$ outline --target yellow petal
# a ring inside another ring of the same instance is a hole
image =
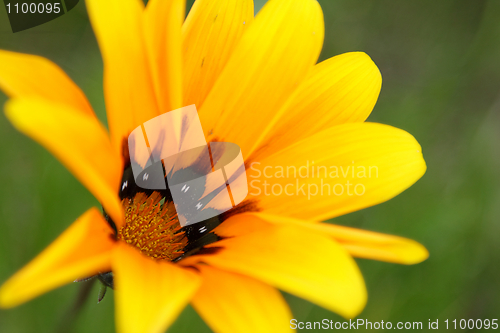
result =
[[[406,238],[353,228],[326,223],[318,223],[262,213],[249,213],[260,221],[264,220],[269,223],[284,224],[293,225],[331,237],[341,244],[352,256],[360,258],[377,260],[401,264],[416,264],[421,262],[428,258],[429,254],[425,247],[416,241]],[[238,230],[231,231],[239,233],[245,232],[245,226],[241,226]],[[225,230],[226,234],[230,230]]]
[[[0,289],[0,307],[13,307],[29,300],[39,295],[76,279],[90,276],[110,270],[111,250],[115,243],[112,234],[112,230],[96,208],[92,208],[77,220],[48,247],[33,260],[8,280]]]
[[[237,143],[241,147],[243,156],[246,158],[260,141],[260,137],[265,135],[274,125],[279,118],[279,110],[296,87],[305,77],[316,62],[322,46],[324,31],[323,15],[318,2],[314,0],[270,0],[261,10],[254,21],[241,38],[226,66],[200,109],[200,118],[208,138]]]
[[[264,283],[243,275],[228,272],[205,265],[198,265],[203,281],[201,286],[192,301],[192,305],[214,332],[223,333],[246,332],[290,332],[289,323],[292,315],[286,302],[279,291]]]
[[[309,220],[324,220],[368,207],[388,200],[405,190],[419,179],[425,172],[426,166],[422,156],[421,148],[415,138],[405,131],[386,125],[371,123],[356,123],[339,125],[320,132],[267,157],[265,148],[253,158],[247,171],[249,186],[249,199],[255,199],[259,208],[267,213]]]
[[[83,93],[77,85],[55,64],[47,59],[37,56],[0,50],[0,87],[6,94],[12,98],[21,98],[30,97],[45,99],[51,102],[59,103],[67,105],[79,111],[90,115],[94,115],[93,111],[88,101]]]
[[[118,195],[118,191],[122,173],[122,164],[121,157],[113,150],[106,130],[94,116],[84,114],[61,104],[55,104],[42,100],[33,100],[12,100],[6,103],[5,108],[6,116],[18,130],[29,136],[46,148],[68,168],[73,174],[100,202],[117,225],[121,225],[123,218],[123,210]]]
[[[164,332],[187,304],[199,286],[200,282],[199,276],[191,271],[165,261],[155,261],[141,253],[137,250],[124,243],[120,243],[116,248],[113,254],[112,264],[115,286],[116,324],[118,333],[157,333]]]
[[[347,318],[351,318],[359,314],[365,305],[367,296],[363,278],[355,262],[345,249],[332,240],[317,233],[292,226],[273,226],[255,228],[254,231],[238,237],[230,238],[211,244],[207,248],[213,248],[215,253],[198,255],[188,258],[184,264],[192,264],[196,259],[218,268],[249,276],[291,293],[338,313]],[[222,224],[237,223],[249,226],[253,223],[252,219],[244,215],[237,218],[227,220]]]
[[[144,6],[142,0],[86,0],[90,20],[100,47],[104,64],[104,91],[109,126],[113,145],[121,153],[123,139],[128,137],[131,131],[146,121],[153,118],[159,114],[157,103],[155,97],[155,92],[148,62],[145,42],[143,36],[143,16]]]
[[[181,34],[181,29],[185,14],[185,0],[150,0],[144,13],[144,37],[146,42],[150,64],[155,85],[155,91],[160,109],[160,113],[168,112],[182,107],[182,71],[181,48],[182,41]]]
[[[199,110],[204,101],[227,62],[242,34],[253,20],[254,8],[252,0],[196,0],[192,7],[182,29],[183,46],[184,86],[184,105],[195,104]]]
[[[369,56],[361,52],[350,52],[328,59],[315,66],[307,78],[302,82],[285,108],[282,116],[273,131],[272,135],[267,141],[275,151],[316,133],[326,128],[339,124],[364,121],[370,114],[377,100],[381,88],[382,80],[380,72]]]

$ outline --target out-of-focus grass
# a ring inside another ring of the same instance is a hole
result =
[[[440,319],[442,328],[444,319],[495,318],[500,312],[500,241],[500,175],[500,1],[415,1],[325,0],[320,2],[325,13],[326,37],[322,60],[347,51],[366,51],[382,71],[383,87],[379,100],[369,121],[386,123],[410,131],[421,144],[428,167],[426,175],[414,186],[389,202],[335,219],[336,223],[406,236],[420,241],[429,249],[431,256],[426,262],[413,267],[359,260],[369,291],[368,305],[360,317],[372,321],[423,321]],[[87,208],[98,203],[48,152],[13,129],[4,116],[0,116],[0,282],[4,281],[43,249]],[[0,48],[41,55],[58,63],[86,93],[100,118],[105,121],[104,104],[102,94],[102,62],[82,1],[73,11],[49,23],[12,35],[3,6],[0,12]],[[70,284],[14,309],[0,311],[0,332],[55,332],[69,312],[79,289],[78,284]],[[114,328],[112,292],[101,304],[96,305],[96,289],[74,323],[73,332],[112,332]],[[338,316],[300,299],[286,295],[298,320],[341,320]],[[174,332],[204,332],[209,330],[192,309],[188,307],[170,330]],[[264,1],[256,1],[256,7],[260,8]],[[1,94],[1,104],[7,99]]]

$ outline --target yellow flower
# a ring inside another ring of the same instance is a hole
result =
[[[405,264],[417,263],[428,257],[425,248],[413,240],[318,222],[383,202],[405,190],[423,175],[426,168],[419,145],[410,134],[390,126],[364,122],[376,102],[381,86],[380,73],[366,53],[346,53],[316,64],[322,46],[324,31],[322,11],[316,0],[270,0],[254,19],[252,0],[197,0],[184,22],[185,0],[151,0],[145,9],[141,0],[86,0],[89,14],[104,59],[104,86],[109,132],[100,124],[83,93],[54,63],[40,57],[0,51],[0,86],[11,98],[4,111],[15,127],[48,148],[104,206],[105,218],[94,207],[82,215],[50,246],[0,288],[0,306],[12,307],[78,278],[113,271],[116,302],[116,325],[119,332],[164,332],[189,301],[215,332],[277,332],[289,330],[290,310],[277,289],[294,294],[349,318],[358,315],[366,303],[366,288],[353,256]],[[241,205],[207,225],[211,238],[188,237],[180,228],[170,203],[162,203],[160,193],[137,193],[131,197],[120,196],[124,169],[128,162],[124,141],[133,129],[160,114],[195,103],[208,141],[222,140],[239,144],[246,162],[251,193]],[[344,182],[362,180],[362,193],[310,193],[316,189],[335,191],[336,175],[318,175],[327,167],[339,167]],[[147,227],[162,229],[160,246],[140,237]],[[316,177],[276,173],[304,168],[317,171]],[[364,176],[353,172],[376,166],[376,175]],[[305,186],[308,195],[300,193]]]

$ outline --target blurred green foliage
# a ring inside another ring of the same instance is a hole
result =
[[[374,321],[416,321],[441,320],[440,330],[445,319],[499,318],[500,310],[500,144],[500,2],[496,0],[454,1],[320,0],[325,16],[326,38],[321,60],[347,51],[366,51],[382,71],[383,87],[379,100],[369,121],[385,123],[407,130],[421,143],[428,168],[426,175],[414,186],[389,202],[335,219],[335,223],[400,235],[419,240],[429,249],[431,256],[426,262],[415,266],[405,266],[362,260],[358,261],[367,283],[369,294],[368,306],[359,317]],[[0,127],[0,282],[4,281],[43,249],[87,208],[98,203],[73,176],[40,146],[19,133],[1,115]],[[100,119],[105,122],[104,100],[102,94],[102,64],[99,51],[83,3],[69,13],[44,25],[12,35],[4,7],[0,11],[0,48],[45,56],[59,64],[87,94]],[[114,328],[113,297],[109,296],[97,306],[97,287],[93,286],[91,297],[83,306],[78,316],[72,317],[72,308],[81,286],[71,283],[14,309],[0,311],[0,332],[112,332]],[[290,295],[286,295],[296,318],[303,321],[340,320],[335,314]],[[189,306],[169,331],[176,332],[209,332],[208,328]],[[256,0],[256,11],[266,1]],[[0,95],[0,104],[4,103],[7,97]],[[64,326],[73,321],[72,329]]]

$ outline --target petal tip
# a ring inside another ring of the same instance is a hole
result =
[[[407,265],[412,265],[420,263],[424,261],[429,258],[429,253],[427,249],[421,244],[415,241],[411,241],[408,245],[406,252],[401,258],[401,263]]]

